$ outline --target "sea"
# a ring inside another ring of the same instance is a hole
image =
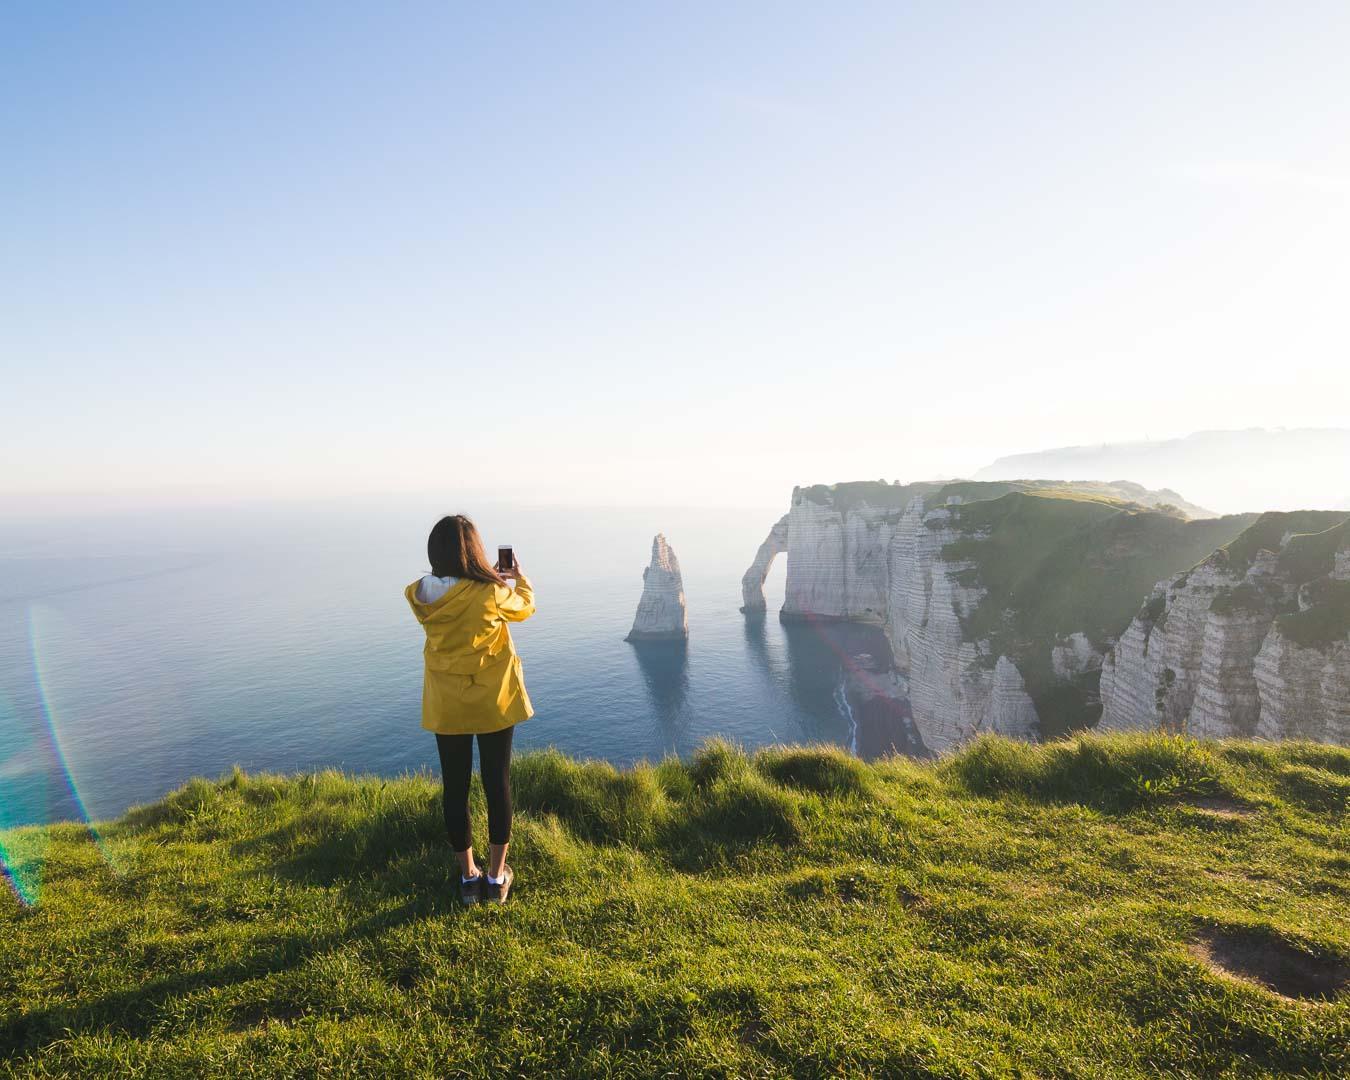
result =
[[[848,624],[779,622],[786,559],[779,557],[766,584],[768,618],[742,615],[741,575],[784,507],[731,508],[537,507],[427,498],[222,506],[27,517],[0,522],[0,826],[105,819],[161,797],[194,776],[219,777],[237,766],[250,773],[331,769],[386,776],[436,769],[434,738],[420,727],[423,635],[404,598],[403,588],[426,572],[425,535],[441,512],[473,515],[490,551],[509,542],[536,589],[537,614],[513,630],[536,715],[517,728],[517,750],[547,747],[621,766],[691,754],[715,736],[752,748],[779,743],[824,743],[859,748],[848,684],[885,646],[876,629]],[[681,563],[688,608],[688,645],[626,643],[655,533],[664,532]]]

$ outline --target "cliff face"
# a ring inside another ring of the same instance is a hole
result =
[[[1284,636],[1278,621],[1268,634],[1254,663],[1254,674],[1261,706],[1256,732],[1257,737],[1265,739],[1305,739],[1350,746],[1350,639],[1325,649],[1303,647]]]
[[[1103,729],[1184,731],[1198,736],[1221,737],[1301,738],[1350,745],[1350,519],[1337,512],[1266,513],[1243,534],[1190,571],[1161,582],[1102,665]]]
[[[787,521],[787,571],[782,618],[798,618],[851,619],[881,623],[885,622],[889,580],[889,552],[894,530],[908,499],[908,488],[874,494],[875,502],[862,501],[841,507],[795,491]]]
[[[942,752],[986,731],[1032,740],[1038,733],[1039,719],[1016,662],[995,652],[989,641],[971,637],[965,626],[987,597],[987,590],[973,580],[976,567],[971,560],[948,556],[947,549],[964,537],[954,522],[954,509],[942,504],[929,510],[923,496],[916,496],[905,511],[891,546],[887,628],[898,668],[908,673],[913,718],[930,750]]]
[[[786,549],[788,561],[783,620],[857,620],[881,624],[887,632],[916,726],[928,750],[943,751],[987,730],[1028,739],[1089,725],[1101,715],[1097,686],[1102,658],[1158,575],[1188,567],[1251,523],[1252,517],[1188,522],[1176,509],[1150,510],[1137,498],[1137,485],[978,483],[896,485],[860,483],[795,489],[783,539],[778,523],[746,575],[746,611],[764,610],[760,585],[775,552]],[[1143,493],[1147,501],[1162,503],[1160,493]]]
[[[1066,489],[997,493],[977,484],[956,485],[913,501],[894,549],[889,626],[898,664],[909,671],[915,718],[934,750],[954,745],[986,730],[1018,737],[1050,737],[1091,725],[1100,715],[1098,684],[1102,654],[1127,622],[1159,566],[1183,568],[1237,533],[1250,519],[1213,519],[1188,523],[1177,516]]]
[[[684,640],[688,633],[686,604],[678,561],[663,534],[657,534],[652,543],[651,563],[643,572],[644,586],[632,629],[625,640],[632,641],[657,640]]]

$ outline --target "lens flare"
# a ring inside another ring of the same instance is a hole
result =
[[[46,829],[34,826],[25,828],[0,831],[0,875],[23,907],[32,907],[38,902],[43,861],[46,844]]]
[[[95,825],[87,809],[76,777],[70,766],[70,759],[63,741],[50,688],[50,682],[39,645],[36,611],[30,607],[28,614],[28,642],[34,683],[36,687],[39,713],[44,738],[48,741],[57,772],[59,786],[64,788],[77,812],[77,818],[86,828],[104,860],[115,873],[120,872],[110,846]]]
[[[847,684],[850,675],[878,697],[886,697],[888,693],[887,687],[874,677],[873,673],[858,663],[857,659],[837,642],[830,630],[840,624],[832,621],[827,622],[814,615],[807,615],[805,622],[816,635],[837,657],[841,666],[841,680],[835,692],[835,704],[849,725],[850,752],[856,756],[860,754],[858,722],[848,697]]]
[[[5,693],[0,693],[0,780],[0,874],[21,905],[31,906],[37,903],[46,843],[46,828],[28,823],[43,820],[46,811],[49,764],[45,751],[33,736],[30,725],[23,723],[18,709]]]
[[[885,695],[886,689],[869,670],[858,663],[856,658],[838,644],[829,632],[829,628],[841,625],[833,620],[826,621],[808,613],[804,621],[828,648],[836,654],[843,669],[857,678],[877,695]]]

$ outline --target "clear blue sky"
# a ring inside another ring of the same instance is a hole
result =
[[[968,473],[1002,452],[1219,427],[1346,424],[1350,409],[1350,4],[565,4],[53,3],[8,4],[0,18],[0,364],[0,498],[67,492],[146,498],[485,490],[527,500],[780,503],[793,482]]]

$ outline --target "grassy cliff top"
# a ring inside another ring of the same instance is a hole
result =
[[[1011,493],[1041,493],[1108,503],[1119,507],[1156,509],[1179,517],[1200,518],[1213,517],[1211,513],[1186,501],[1169,489],[1153,491],[1128,481],[1068,481],[1048,480],[924,482],[905,484],[877,480],[812,485],[795,489],[794,498],[833,508],[844,514],[863,504],[879,509],[903,510],[916,495],[928,496],[929,508],[942,505],[948,498],[957,498],[966,502],[992,500]]]
[[[1350,550],[1350,518],[1342,512],[1303,511],[1290,513],[1272,512],[1264,514],[1230,544],[1216,552],[1214,558],[1237,574],[1245,574],[1261,551],[1278,552],[1276,585],[1299,586],[1307,609],[1282,613],[1277,620],[1282,633],[1290,640],[1304,647],[1327,648],[1350,639],[1350,583],[1331,579],[1337,552]],[[1215,596],[1210,610],[1222,612],[1242,609],[1263,610],[1276,603],[1293,602],[1246,582]]]
[[[1301,584],[1331,573],[1334,568],[1336,553],[1340,551],[1350,551],[1350,516],[1345,516],[1337,525],[1320,530],[1291,536],[1280,553],[1280,568],[1295,582]]]
[[[1123,507],[1132,504],[1120,498],[1111,486],[1092,483],[1041,481],[997,481],[991,482],[958,480],[943,482],[894,483],[878,480],[819,484],[798,488],[794,493],[797,498],[846,513],[864,504],[879,509],[904,510],[915,496],[926,496],[925,505],[930,509],[943,505],[950,497],[966,503],[993,500],[1011,493],[1043,492],[1107,502]]]
[[[1306,575],[1296,578],[1300,581],[1329,572],[1331,568],[1331,554],[1346,537],[1348,519],[1344,512],[1328,511],[1308,511],[1278,512],[1273,511],[1260,514],[1250,527],[1223,548],[1221,556],[1232,571],[1240,576],[1251,566],[1260,551],[1280,552],[1286,536],[1293,550],[1286,559],[1280,560],[1292,571]],[[1313,540],[1310,534],[1318,535],[1320,540]]]
[[[935,505],[950,496],[959,496],[968,501],[982,501],[995,499],[1010,493],[1037,494],[1099,502],[1120,508],[1157,510],[1182,518],[1213,518],[1212,513],[1183,499],[1179,494],[1169,489],[1151,490],[1131,481],[1072,481],[1042,479],[1011,481],[957,481],[944,485],[938,493]]]
[[[14,1076],[972,1076],[1345,1075],[1349,1069],[1350,841],[1345,828],[1350,752],[1305,744],[1201,743],[1160,736],[1116,736],[1034,746],[989,739],[937,764],[861,763],[833,749],[774,749],[750,756],[716,743],[692,759],[622,772],[544,752],[517,760],[516,892],[505,908],[459,908],[433,780],[317,776],[202,779],[91,834],[75,824],[2,835],[16,878],[36,905],[0,898],[0,1072]]]
[[[973,639],[990,639],[995,651],[1016,659],[1040,715],[1044,734],[1053,735],[1096,721],[1101,708],[1094,702],[1096,673],[1090,673],[1081,687],[1056,680],[1051,665],[1051,649],[1057,641],[1079,631],[1100,647],[1123,632],[1157,582],[1189,568],[1238,536],[1255,520],[1254,514],[1188,521],[1170,513],[1125,506],[1102,496],[1078,492],[1013,492],[1001,498],[954,507],[953,522],[964,537],[944,548],[944,557],[974,563],[969,579],[987,590],[985,599],[967,621],[966,632]]]
[[[1187,521],[1168,513],[1125,507],[1109,498],[1072,492],[1041,491],[1009,494],[994,500],[970,503],[954,508],[954,525],[967,537],[947,546],[944,557],[975,562],[981,584],[990,591],[990,602],[972,629],[979,635],[997,634],[1003,611],[1013,609],[1021,614],[1019,630],[1040,641],[1080,631],[1098,643],[1122,632],[1157,582],[1190,567],[1239,535],[1254,521],[1253,514]]]
[[[911,484],[889,483],[885,480],[844,482],[833,484],[817,484],[799,488],[794,491],[795,498],[832,508],[844,513],[864,504],[880,509],[903,511],[914,496],[935,491],[943,485],[936,483],[915,483]]]

